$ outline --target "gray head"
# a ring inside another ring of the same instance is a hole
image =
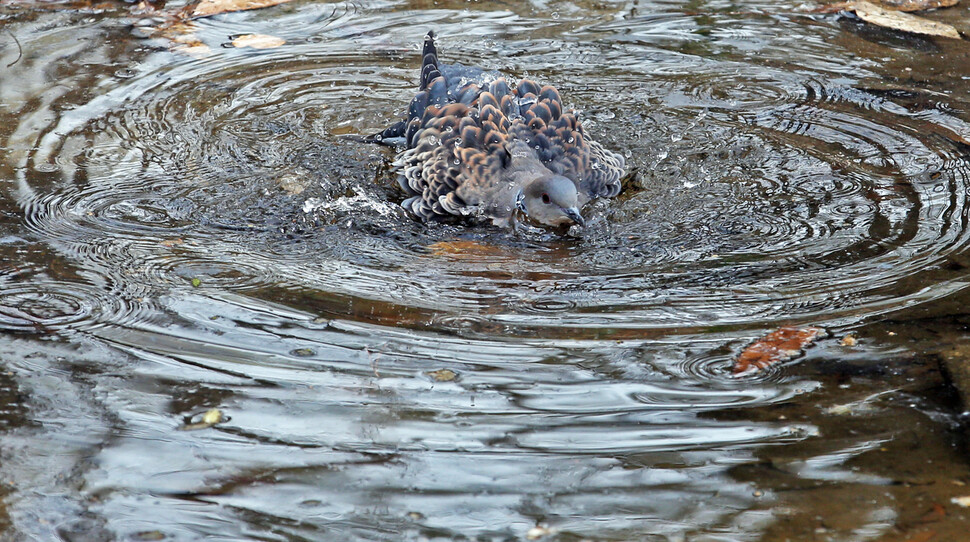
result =
[[[519,194],[516,203],[518,208],[532,219],[542,224],[550,226],[559,226],[575,223],[585,227],[585,222],[579,211],[578,204],[578,195],[575,183],[566,177],[551,174],[534,179],[528,183]]]

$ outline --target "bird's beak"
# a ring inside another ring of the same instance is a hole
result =
[[[569,218],[575,223],[582,227],[585,227],[585,221],[576,207],[564,208],[564,212],[568,218]]]

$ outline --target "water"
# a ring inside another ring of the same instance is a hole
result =
[[[943,382],[933,353],[963,337],[968,234],[968,103],[964,43],[927,40],[875,30],[850,19],[811,15],[804,4],[694,2],[295,2],[196,21],[195,37],[209,48],[176,53],[124,4],[13,4],[0,7],[0,143],[2,150],[0,335],[5,536],[10,539],[521,540],[538,524],[557,540],[907,540],[931,530],[945,540],[966,532],[967,514],[949,499],[970,493],[955,396]],[[443,58],[555,84],[597,139],[626,156],[640,174],[619,197],[587,208],[588,228],[574,236],[414,223],[398,206],[387,152],[340,136],[377,131],[401,113],[415,87],[419,43],[429,28],[437,31]],[[832,334],[802,359],[752,375],[732,376],[732,360],[748,342],[785,324],[823,326]],[[286,45],[264,50],[223,46],[247,32],[279,36]],[[212,407],[228,418],[210,429],[181,431]],[[861,338],[855,348],[838,344],[851,331]]]

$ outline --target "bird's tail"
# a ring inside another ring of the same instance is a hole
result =
[[[438,53],[434,42],[435,36],[434,31],[429,31],[425,38],[422,53],[422,62],[419,92],[410,105],[407,120],[398,122],[378,133],[369,135],[358,139],[363,142],[382,144],[390,146],[396,146],[405,143],[408,137],[408,121],[416,117],[420,117],[429,103],[433,102],[439,105],[446,99],[445,95],[447,91],[443,81],[434,85],[434,92],[420,92],[429,90],[435,80],[442,76],[439,68]]]
[[[429,31],[424,41],[422,56],[421,78],[419,90],[425,90],[429,87],[430,82],[441,75],[439,70],[437,49],[434,42],[435,36],[434,31]]]
[[[350,138],[365,143],[373,143],[391,146],[397,146],[403,144],[407,126],[407,121],[400,121],[380,132],[362,137],[358,136]]]

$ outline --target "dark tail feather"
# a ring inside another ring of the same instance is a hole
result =
[[[406,132],[407,126],[407,121],[400,121],[380,132],[359,138],[352,138],[361,142],[380,144],[391,146],[401,145]]]
[[[421,77],[419,91],[409,106],[408,119],[396,123],[381,132],[362,137],[350,135],[350,139],[367,143],[373,143],[394,146],[405,144],[409,145],[417,126],[409,130],[408,125],[410,120],[421,116],[427,108],[432,97],[436,105],[442,105],[446,100],[447,90],[442,79],[436,86],[431,83],[441,76],[438,65],[437,50],[434,43],[435,35],[433,31],[429,31],[423,43]],[[434,92],[423,92],[430,89]]]
[[[419,90],[423,90],[427,89],[430,82],[441,75],[438,66],[438,60],[436,47],[434,42],[435,36],[433,31],[429,31],[424,41],[422,56],[421,78]]]

